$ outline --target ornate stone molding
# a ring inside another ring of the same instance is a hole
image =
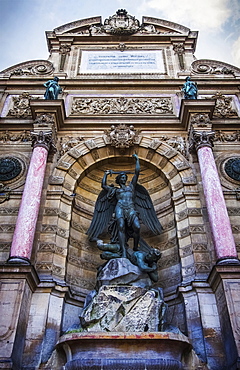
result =
[[[192,130],[190,134],[189,141],[189,150],[193,150],[194,148],[197,150],[202,147],[209,147],[211,148],[215,145],[213,144],[215,132],[212,131],[208,132],[204,131],[200,131]]]
[[[155,98],[132,98],[121,97],[117,98],[75,98],[73,101],[71,115],[91,114],[95,115],[116,114],[125,114],[154,115],[173,114],[173,109],[172,102],[170,97],[162,98],[163,97]]]
[[[28,92],[23,92],[21,95],[12,97],[13,103],[13,108],[10,109],[7,115],[8,116],[20,118],[27,118],[32,116],[30,106],[30,100],[37,99],[39,99],[39,97],[35,97],[31,96]]]
[[[173,49],[175,53],[176,54],[177,54],[179,62],[180,68],[182,70],[186,69],[185,68],[183,56],[185,52],[185,47],[183,43],[173,43]]]
[[[82,137],[76,136],[78,137],[67,136],[65,137],[61,137],[60,140],[60,146],[59,155],[60,157],[66,153],[68,151],[73,148],[85,139]]]
[[[10,196],[10,189],[2,183],[0,181],[0,204],[6,201],[7,200],[9,200]],[[0,175],[1,173],[1,166],[0,168]]]
[[[210,117],[209,119],[209,114],[205,113],[196,113],[191,115],[190,122],[194,127],[209,127],[211,124]]]
[[[50,113],[43,113],[45,114],[40,113],[42,114],[37,114],[37,116],[34,122],[34,127],[50,127],[54,124],[55,120],[54,119],[54,115]]]
[[[227,133],[220,130],[216,130],[215,132],[215,136],[214,141],[217,142],[236,142],[240,141],[240,131],[238,130],[234,131],[230,133]]]
[[[19,77],[24,76],[38,75],[36,76],[43,75],[47,75],[51,74],[54,70],[53,64],[49,61],[45,60],[35,60],[37,61],[32,61],[21,63],[6,69],[1,72],[0,74],[5,76],[5,77],[9,76],[10,77],[15,76]]]
[[[129,146],[133,146],[139,142],[138,130],[135,130],[133,125],[128,126],[124,124],[120,124],[117,126],[111,126],[111,130],[106,130],[105,133],[104,139],[106,143],[119,149],[125,149],[131,147]]]
[[[233,101],[232,97],[228,97],[224,96],[221,92],[215,92],[217,93],[210,98],[216,100],[216,103],[215,108],[213,113],[213,117],[222,118],[238,117],[238,115],[236,111],[233,106]]]
[[[222,62],[213,60],[201,59],[193,62],[191,66],[192,70],[194,74],[216,75],[225,75],[229,77],[229,75],[237,76],[240,75],[240,69],[229,64]]]

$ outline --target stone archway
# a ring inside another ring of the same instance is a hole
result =
[[[184,306],[178,293],[178,286],[192,281],[197,273],[202,273],[198,266],[205,268],[205,263],[201,262],[203,252],[209,255],[201,207],[196,180],[190,165],[185,157],[176,150],[164,142],[146,137],[142,137],[139,144],[126,150],[123,155],[118,149],[106,144],[101,136],[91,140],[82,142],[71,149],[61,157],[50,179],[48,189],[48,195],[44,212],[43,227],[40,239],[37,266],[39,273],[52,274],[53,278],[64,282],[70,287],[72,292],[80,301],[84,299],[87,293],[94,288],[97,268],[102,262],[99,257],[99,252],[96,247],[89,242],[85,233],[91,222],[95,201],[101,189],[101,181],[104,169],[134,169],[134,162],[131,157],[134,152],[138,154],[143,172],[140,180],[150,193],[157,214],[164,229],[163,233],[159,237],[154,237],[144,230],[144,238],[151,245],[158,248],[162,251],[162,257],[159,262],[159,285],[164,288],[164,293],[170,308],[169,315],[176,320],[173,324],[185,332],[185,321]],[[45,252],[47,263],[42,259]]]
[[[97,138],[80,143],[63,155],[59,161],[51,178],[48,193],[59,192],[57,203],[55,198],[55,224],[51,225],[47,222],[45,233],[51,233],[53,253],[52,258],[52,274],[66,281],[77,294],[84,296],[93,286],[97,266],[101,263],[98,250],[88,242],[85,233],[90,223],[96,198],[100,190],[100,183],[103,170],[115,167],[121,169],[131,169],[131,155],[136,151],[139,156],[143,170],[143,175],[141,180],[150,193],[156,210],[164,229],[163,234],[159,237],[152,237],[146,234],[151,244],[162,250],[163,256],[159,263],[161,284],[164,288],[166,294],[172,294],[181,282],[192,280],[195,273],[195,265],[193,247],[194,242],[193,238],[195,217],[200,216],[197,210],[188,205],[196,204],[199,198],[195,177],[189,164],[184,156],[166,143],[147,137],[142,137],[138,145],[129,149],[123,154],[117,149],[106,144],[101,136]],[[204,229],[201,216],[197,225],[197,230]],[[46,207],[45,214],[52,215],[54,214],[50,207]],[[188,193],[192,193],[188,200]],[[76,197],[71,196],[76,192]],[[51,204],[49,200],[47,206]]]

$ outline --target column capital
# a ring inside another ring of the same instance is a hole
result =
[[[203,147],[208,147],[212,148],[214,145],[213,140],[214,142],[215,132],[213,131],[199,131],[192,129],[189,136],[189,150],[191,151],[195,149],[197,150]]]
[[[53,132],[51,131],[44,131],[40,130],[42,131],[31,132],[32,144],[33,148],[40,147],[42,147],[45,148],[48,152],[51,148],[52,149],[56,152],[56,148],[53,141]]]

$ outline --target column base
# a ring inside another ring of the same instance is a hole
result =
[[[27,265],[31,265],[31,263],[29,259],[25,257],[11,256],[7,261],[8,264]]]
[[[223,257],[217,260],[216,266],[217,265],[240,265],[240,261],[237,257],[233,257],[229,256],[230,257]]]

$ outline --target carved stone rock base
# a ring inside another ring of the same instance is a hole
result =
[[[97,294],[90,303],[83,311],[81,315],[81,320],[84,330],[91,332],[96,331],[100,332],[105,331],[130,332],[159,331],[167,305],[164,302],[159,296],[158,292],[153,290],[147,290],[143,288],[130,286],[122,286],[110,285],[108,286],[102,286]]]

